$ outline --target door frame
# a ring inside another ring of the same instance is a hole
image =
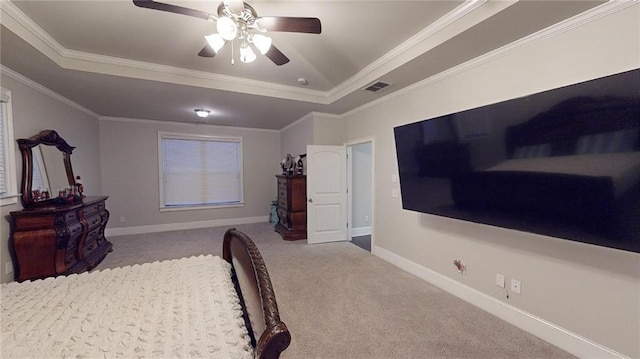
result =
[[[352,180],[353,159],[352,152],[352,147],[356,145],[367,143],[371,143],[371,177],[372,183],[370,197],[371,195],[371,215],[370,219],[371,231],[371,253],[375,255],[375,207],[376,209],[374,192],[376,187],[375,186],[375,136],[370,136],[352,140],[344,143],[347,149],[347,218],[348,227],[347,236],[348,241],[352,241],[352,234],[353,214],[353,200],[352,195],[353,191]]]

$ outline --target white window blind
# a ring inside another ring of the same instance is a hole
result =
[[[5,196],[8,194],[7,179],[7,172],[6,170],[8,162],[6,158],[6,150],[7,142],[5,137],[7,132],[5,128],[6,116],[5,114],[6,110],[6,103],[3,98],[0,102],[0,196]]]
[[[0,205],[4,205],[17,203],[18,194],[17,192],[15,168],[15,158],[13,130],[11,100],[11,92],[0,87]]]
[[[161,207],[170,208],[201,206],[219,206],[238,205],[243,203],[242,154],[242,143],[241,138],[237,138],[202,136],[195,136],[161,133],[160,138],[161,195],[162,199]]]

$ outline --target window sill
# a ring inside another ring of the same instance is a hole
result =
[[[212,209],[229,208],[244,207],[244,203],[236,203],[232,204],[210,205],[201,205],[179,206],[168,206],[159,208],[160,212],[186,211],[191,210],[203,210]]]
[[[14,195],[10,195],[2,197],[0,197],[0,207],[9,205],[13,205],[18,203],[18,199],[20,196],[20,194],[16,194]]]

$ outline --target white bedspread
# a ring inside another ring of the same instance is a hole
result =
[[[126,267],[23,283],[10,283],[1,285],[1,317],[0,358],[113,358],[166,357],[253,358],[253,353],[237,295],[230,278],[230,265],[221,258],[209,255]]]

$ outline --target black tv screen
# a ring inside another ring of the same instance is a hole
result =
[[[403,208],[409,210],[513,229],[640,253],[640,69],[630,71],[502,102],[396,127],[394,131]]]

